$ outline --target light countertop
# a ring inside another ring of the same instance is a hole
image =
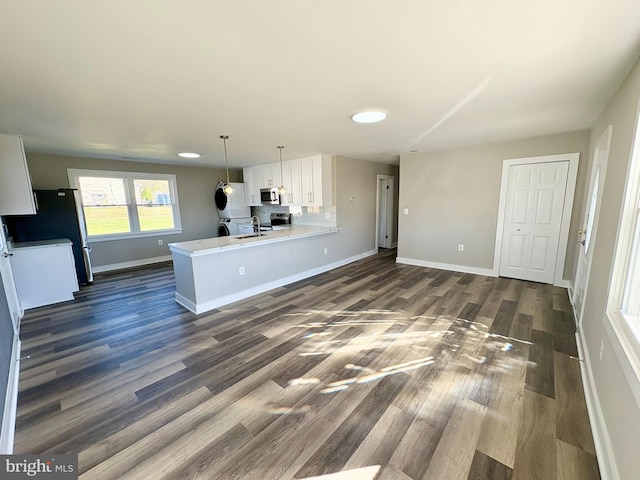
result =
[[[242,238],[244,235],[225,236],[184,242],[172,243],[168,244],[171,252],[192,257],[243,248],[252,247],[256,247],[267,244],[298,239],[311,236],[334,233],[339,230],[334,227],[325,227],[296,225],[286,228],[281,228],[271,231],[263,232],[261,236]]]
[[[57,246],[66,245],[70,245],[72,244],[71,240],[62,238],[64,239],[53,239],[49,240],[33,241],[12,243],[8,243],[9,250],[14,250],[32,248],[37,248]]]

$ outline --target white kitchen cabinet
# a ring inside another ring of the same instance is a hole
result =
[[[302,205],[302,188],[300,172],[300,161],[297,159],[284,162],[289,165],[287,170],[291,176],[283,183],[287,190],[286,197],[287,197],[288,205],[293,205],[298,206]]]
[[[280,167],[278,163],[243,168],[243,174],[247,203],[252,206],[261,206],[260,193],[260,189],[265,188],[274,188],[279,187],[282,183]]]
[[[75,299],[73,293],[79,290],[71,241],[67,239],[51,240],[15,243],[11,245],[10,256],[19,301],[22,308],[27,309]]]
[[[248,205],[260,206],[260,188],[274,188],[284,185],[287,191],[282,200],[282,206],[331,206],[333,202],[332,156],[323,154],[305,158],[285,161],[282,166],[282,177],[280,163],[268,164],[245,168],[243,172]]]
[[[20,305],[15,283],[14,276],[10,259],[11,255],[4,233],[4,228],[0,225],[0,275],[4,292],[0,291],[0,295],[5,295],[16,335],[18,334],[18,330],[19,322],[23,315],[23,310]]]
[[[299,159],[299,163],[301,184],[301,206],[315,206],[332,205],[332,160],[330,155],[315,155],[315,156]]]
[[[283,161],[281,168],[282,172],[281,177],[281,185],[285,187],[286,192],[281,198],[281,206],[288,206],[293,204],[291,201],[292,196],[291,191],[292,176],[291,171],[291,161]]]
[[[0,215],[13,215],[36,214],[36,208],[23,145],[22,137],[15,135],[0,134]]]
[[[261,206],[260,193],[260,184],[261,180],[257,179],[258,175],[255,167],[247,167],[243,169],[243,176],[245,187],[245,191],[246,201],[247,205],[252,206]]]
[[[260,177],[261,179],[260,184],[260,188],[271,188],[275,186],[273,178],[272,169],[272,164],[267,164],[256,167],[256,171],[260,172]]]
[[[261,176],[262,180],[261,183],[260,188],[274,188],[280,186],[281,184],[280,166],[278,162],[277,164],[268,164],[259,166],[254,168],[261,172]]]

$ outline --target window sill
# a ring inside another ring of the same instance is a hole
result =
[[[148,232],[127,233],[119,234],[108,235],[98,236],[89,236],[87,240],[90,243],[95,243],[119,240],[126,240],[142,238],[162,236],[171,235],[181,234],[183,229],[173,229],[171,230],[167,230]]]

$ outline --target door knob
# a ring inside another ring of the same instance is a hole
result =
[[[584,246],[586,242],[584,241],[586,240],[583,240],[578,242],[579,245],[583,245]]]

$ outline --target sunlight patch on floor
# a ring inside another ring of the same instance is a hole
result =
[[[375,478],[381,467],[378,465],[372,466],[335,473],[303,478],[298,480],[372,480]]]

